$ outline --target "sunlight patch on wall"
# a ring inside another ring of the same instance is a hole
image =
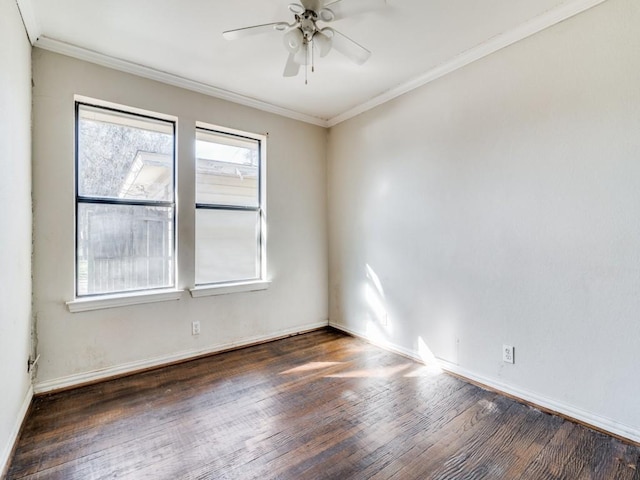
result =
[[[381,282],[379,277],[369,264],[366,264],[367,277],[372,283],[381,299],[385,298],[384,290]]]
[[[382,300],[374,289],[371,284],[364,284],[364,298],[368,307],[376,320],[381,324],[386,323],[386,316],[387,314],[385,306]]]
[[[420,358],[425,364],[428,369],[435,372],[442,372],[441,368],[438,360],[426,343],[422,337],[418,337],[418,354]]]
[[[389,344],[388,333],[376,322],[369,320],[366,323],[365,331],[365,335],[368,340],[375,344],[381,344],[385,345]]]
[[[369,264],[365,264],[365,268],[367,281],[363,284],[362,291],[362,297],[367,308],[367,335],[374,335],[374,340],[379,340],[388,338],[391,328],[390,328],[385,291],[379,276]],[[372,332],[372,329],[379,330],[377,333]]]

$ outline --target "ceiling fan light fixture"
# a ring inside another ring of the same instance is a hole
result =
[[[325,57],[330,51],[332,46],[332,42],[330,38],[321,31],[319,31],[314,34],[313,43],[316,47],[319,53],[320,57]]]
[[[328,38],[331,39],[333,38],[335,34],[335,30],[333,28],[329,27],[325,27],[318,32],[320,32]]]
[[[351,14],[355,14],[385,5],[388,0],[296,0],[288,5],[288,9],[295,17],[293,23],[281,22],[262,24],[224,31],[223,35],[228,41],[275,31],[282,33],[283,43],[288,53],[287,61],[283,75],[287,77],[296,76],[299,72],[300,68],[304,66],[306,84],[308,71],[315,72],[315,56],[325,57],[330,51],[335,50],[357,64],[361,65],[369,59],[371,52],[364,47],[345,35],[329,27],[320,28],[318,22],[328,23],[345,18]]]
[[[297,53],[301,48],[303,44],[304,40],[304,36],[301,30],[297,27],[289,30],[284,36],[284,44],[287,49],[290,53]]]
[[[307,43],[302,48],[297,51],[294,57],[294,61],[298,64],[302,66],[306,66],[311,64],[311,59],[309,53],[309,48]]]
[[[318,12],[318,16],[319,20],[321,20],[325,22],[330,22],[334,20],[335,16],[334,12],[330,9],[328,8],[324,8]]]

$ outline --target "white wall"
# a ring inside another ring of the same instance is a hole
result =
[[[597,7],[404,96],[331,129],[329,141],[330,321],[354,332],[414,354],[431,352],[462,372],[640,440],[640,351],[640,3],[635,0],[610,0]],[[502,343],[516,346],[516,364],[508,365],[501,361]]]
[[[109,372],[185,353],[209,350],[326,324],[328,320],[326,210],[326,133],[324,129],[38,49],[33,50],[34,84],[34,304],[41,357],[36,387],[41,388],[76,382],[102,370]],[[179,288],[193,287],[194,238],[193,144],[183,139],[194,138],[195,121],[200,121],[255,133],[268,133],[267,190],[269,290],[192,299],[186,291],[180,300],[71,314],[64,304],[74,296],[74,94],[81,95],[178,117],[178,194]],[[201,336],[191,336],[191,320],[201,321]]]
[[[0,173],[0,217],[4,223],[0,233],[0,392],[0,476],[4,467],[30,397],[30,379],[27,373],[27,360],[30,354],[31,314],[31,154],[30,130],[31,126],[31,79],[30,46],[16,4],[14,0],[0,0]]]

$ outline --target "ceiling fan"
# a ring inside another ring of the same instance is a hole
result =
[[[286,22],[277,22],[246,27],[223,32],[223,36],[228,40],[233,40],[274,31],[282,32],[283,36],[284,46],[289,53],[283,74],[284,77],[293,77],[298,75],[301,66],[305,66],[305,84],[307,68],[310,64],[314,72],[314,56],[317,52],[322,58],[334,49],[359,65],[365,63],[371,55],[370,51],[345,35],[330,27],[318,25],[319,22],[330,23],[354,15],[385,6],[387,0],[300,0],[300,3],[290,3],[288,7],[289,11],[294,14],[294,22],[290,24]]]

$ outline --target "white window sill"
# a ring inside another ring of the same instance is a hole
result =
[[[190,290],[191,296],[195,298],[207,296],[220,295],[243,292],[266,290],[269,286],[271,282],[269,281],[258,280],[246,282],[230,283],[215,285],[209,285],[197,286],[191,289]]]
[[[163,289],[161,290],[113,294],[79,298],[65,303],[71,313],[72,313],[134,305],[167,301],[172,301],[179,300],[183,294],[183,290],[171,289]]]

